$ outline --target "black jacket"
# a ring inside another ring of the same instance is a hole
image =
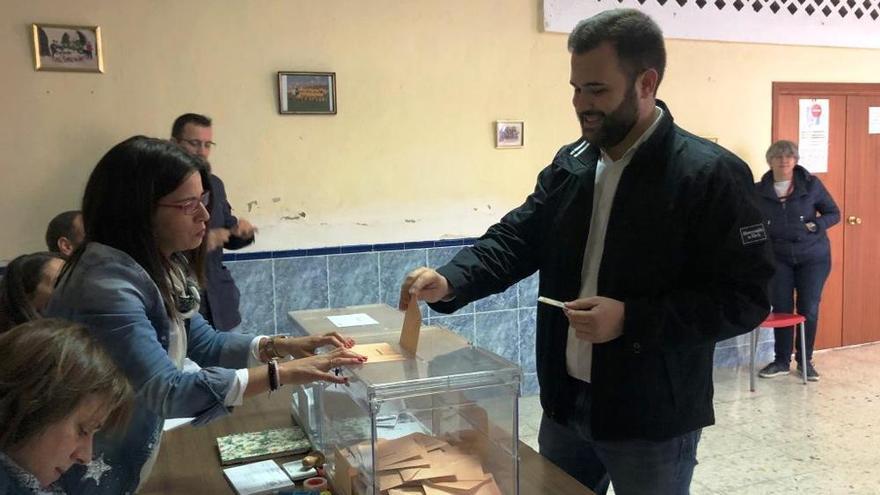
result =
[[[223,249],[219,248],[207,254],[205,264],[206,286],[201,293],[202,301],[200,312],[216,330],[226,331],[236,327],[241,321],[241,316],[239,311],[240,293],[229,271],[222,263]],[[231,229],[237,225],[238,221],[236,217],[232,215],[231,207],[227,199],[224,183],[217,176],[210,174],[212,200],[208,229],[222,228]],[[255,238],[243,239],[231,235],[228,241],[222,248],[234,250],[242,248],[252,243]]]
[[[755,196],[752,176],[746,164],[725,149],[676,127],[666,105],[658,101],[665,113],[654,133],[642,144],[623,173],[612,206],[598,280],[598,294],[625,302],[624,328],[622,337],[593,347],[591,427],[597,440],[644,438],[665,439],[714,423],[712,374],[714,343],[752,330],[769,312],[767,285],[773,273],[772,259]],[[508,213],[471,247],[462,250],[438,271],[449,280],[457,296],[451,301],[431,305],[436,311],[451,312],[474,300],[500,291],[540,269],[540,294],[562,301],[577,299],[581,283],[581,268],[590,223],[598,150],[580,140],[561,149],[550,165],[539,174],[536,188],[524,204]],[[537,365],[544,413],[561,422],[572,414],[572,395],[566,388],[567,376],[565,355],[568,321],[560,309],[539,303],[537,311]]]
[[[794,168],[793,179],[794,187],[792,193],[785,202],[780,201],[775,191],[772,172],[767,172],[756,186],[760,197],[759,204],[766,222],[767,231],[772,242],[774,253],[777,257],[795,261],[804,261],[824,258],[830,256],[830,245],[826,230],[840,221],[840,213],[836,204],[819,179],[811,175],[805,168],[798,165]],[[809,222],[814,222],[817,227],[816,232],[810,232],[804,225]]]

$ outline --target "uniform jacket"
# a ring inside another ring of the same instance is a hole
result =
[[[187,356],[204,368],[197,372],[185,373],[178,370],[168,356],[169,334],[173,323],[166,312],[158,288],[143,268],[125,252],[91,241],[73,271],[64,276],[55,291],[47,309],[48,316],[63,318],[84,324],[108,352],[127,377],[136,394],[133,416],[123,432],[101,431],[95,438],[94,461],[87,471],[82,465],[71,468],[62,478],[65,489],[71,494],[88,493],[115,494],[132,493],[138,485],[140,471],[158,441],[164,418],[195,417],[194,423],[202,424],[231,412],[224,400],[234,380],[235,369],[246,367],[252,339],[249,335],[216,332],[198,313],[186,324]]]
[[[595,439],[666,439],[714,423],[712,374],[714,343],[752,330],[769,312],[767,284],[773,273],[772,259],[755,197],[752,175],[744,162],[726,150],[677,127],[664,103],[657,101],[665,113],[653,134],[639,147],[623,173],[613,201],[598,278],[598,294],[625,302],[623,336],[593,347],[591,427]],[[578,298],[585,245],[589,233],[598,149],[581,140],[561,148],[550,165],[540,172],[534,192],[492,227],[471,247],[465,248],[438,270],[454,287],[455,299],[431,305],[436,311],[451,312],[472,301],[505,290],[508,286],[540,269],[539,294],[566,302]],[[559,308],[538,304],[536,354],[543,412],[559,422],[568,419],[573,412],[572,395],[566,388],[567,377],[565,352],[569,322]]]
[[[206,254],[205,267],[206,286],[202,292],[202,303],[200,311],[217,330],[230,330],[240,324],[241,318],[239,309],[240,293],[231,274],[222,262],[223,250],[219,248]],[[231,207],[227,199],[224,183],[215,175],[211,174],[210,179],[212,199],[208,229],[222,228],[231,229],[238,225],[238,220],[232,213]],[[254,237],[247,239],[231,236],[223,248],[233,250],[240,249],[254,242]]]
[[[757,185],[758,192],[760,199],[759,204],[764,217],[775,255],[780,258],[798,261],[811,260],[830,256],[830,244],[826,230],[840,221],[840,213],[837,205],[820,180],[798,164],[794,169],[793,178],[794,187],[792,193],[786,201],[781,201],[775,192],[772,171],[765,174]],[[817,227],[816,232],[810,232],[804,225],[809,222],[814,222]]]

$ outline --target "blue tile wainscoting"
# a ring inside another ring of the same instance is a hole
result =
[[[223,260],[232,274],[241,292],[242,332],[270,334],[293,332],[288,311],[377,303],[397,304],[400,284],[408,271],[420,266],[437,267],[447,262],[459,250],[475,241],[466,239],[387,244],[345,246],[311,249],[248,253],[227,253]],[[538,277],[536,273],[503,292],[469,304],[452,315],[437,313],[423,306],[426,324],[447,327],[477,345],[492,351],[520,365],[523,370],[523,395],[535,395],[538,391],[534,354],[536,306],[538,291]],[[748,366],[750,337],[746,334],[717,344],[715,354],[715,367]],[[762,330],[757,361],[762,364],[773,358],[772,332]]]

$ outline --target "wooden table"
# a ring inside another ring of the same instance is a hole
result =
[[[230,415],[203,427],[185,426],[165,433],[158,458],[150,478],[139,494],[213,494],[234,493],[222,473],[215,441],[217,437],[239,432],[256,431],[271,428],[290,426],[292,422],[290,411],[290,394],[282,392],[248,399]],[[594,494],[525,444],[519,442],[520,466],[520,493],[524,495],[553,494],[576,495],[589,495]]]

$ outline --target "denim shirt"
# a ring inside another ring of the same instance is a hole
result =
[[[53,482],[50,486],[45,488],[41,487],[36,477],[22,468],[9,457],[4,452],[0,451],[0,494],[5,495],[62,495],[65,493],[61,488],[57,482]]]
[[[88,244],[76,267],[59,282],[47,309],[47,316],[63,318],[84,324],[105,348],[127,377],[135,392],[135,402],[131,419],[122,431],[104,431],[95,436],[94,462],[87,466],[74,466],[63,476],[62,483],[68,494],[133,493],[140,483],[140,472],[160,438],[163,422],[166,418],[195,417],[194,424],[204,424],[231,411],[223,402],[234,380],[235,369],[246,367],[252,336],[217,332],[197,313],[187,324],[187,356],[204,368],[196,372],[181,372],[168,356],[169,332],[173,322],[167,314],[158,288],[143,268],[126,253],[94,241]]]

